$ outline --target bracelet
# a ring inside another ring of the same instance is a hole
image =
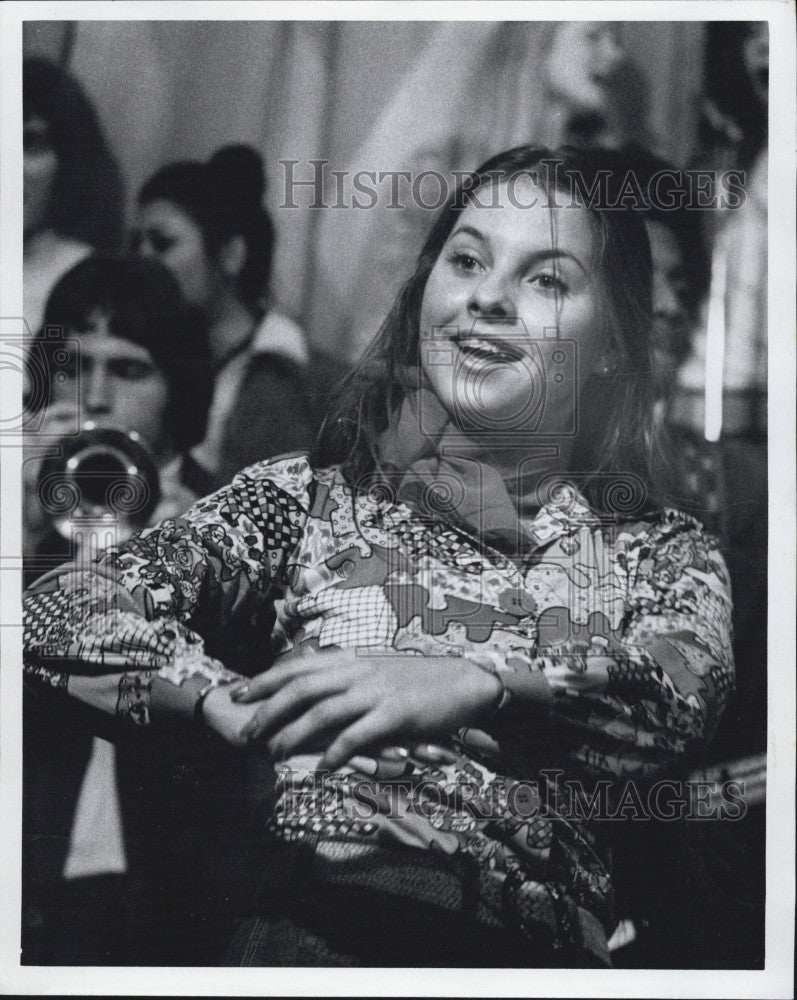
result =
[[[501,689],[491,710],[493,714],[501,712],[508,704],[513,696],[506,682],[506,671],[499,667],[500,655],[490,651],[484,651],[477,653],[469,652],[467,658],[475,665],[498,680],[501,685]]]
[[[474,664],[497,678],[502,686],[492,710],[493,714],[502,713],[513,700],[518,699],[523,703],[536,704],[544,711],[549,712],[551,707],[552,695],[548,682],[543,672],[531,657],[524,653],[512,650],[508,655],[493,651],[468,652],[468,658]],[[519,670],[506,667],[506,662],[513,659],[520,661],[522,666]]]
[[[512,699],[512,693],[506,682],[504,671],[489,672],[498,679],[501,686],[501,690],[495,704],[492,709],[493,714],[502,712]]]
[[[196,724],[201,727],[205,728],[204,709],[204,703],[210,692],[219,686],[219,681],[215,679],[204,686],[199,692],[193,708],[193,717]]]

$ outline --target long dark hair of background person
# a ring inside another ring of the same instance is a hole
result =
[[[65,70],[44,58],[31,56],[23,61],[23,121],[39,116],[47,124],[49,140],[58,159],[58,167],[46,224],[59,234],[88,244],[100,252],[116,252],[121,248],[123,235],[123,187],[120,173],[109,151],[95,110],[79,85]]]

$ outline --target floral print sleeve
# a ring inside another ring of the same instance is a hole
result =
[[[542,643],[526,669],[542,671],[550,688],[552,720],[572,762],[593,774],[645,778],[660,773],[709,740],[733,688],[734,669],[731,645],[731,604],[728,572],[714,540],[693,520],[676,511],[666,511],[654,525],[634,526],[617,536],[614,556],[595,591],[602,591],[601,601],[591,603],[588,627],[575,640],[571,634],[562,642]]]
[[[287,557],[300,538],[306,518],[313,473],[305,456],[260,463],[238,474],[229,486],[195,504],[182,518],[168,519],[138,535],[123,546],[106,550],[87,566],[67,565],[46,575],[34,585],[25,600],[25,669],[30,678],[64,690],[95,707],[141,725],[149,724],[154,704],[153,690],[164,690],[163,681],[176,689],[164,702],[176,711],[190,709],[199,687],[229,681],[237,676],[207,654],[200,636],[210,626],[220,627],[251,614],[271,599],[281,583]],[[172,695],[190,678],[193,696],[181,699]]]

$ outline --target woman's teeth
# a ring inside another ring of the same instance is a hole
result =
[[[458,344],[459,350],[467,356],[487,361],[491,361],[499,363],[506,362],[516,362],[520,357],[519,352],[510,349],[505,346],[486,341],[463,341]]]

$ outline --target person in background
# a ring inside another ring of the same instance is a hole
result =
[[[209,347],[196,328],[171,275],[156,263],[93,255],[71,268],[55,285],[46,304],[42,325],[32,346],[31,361],[36,361],[36,378],[45,397],[41,418],[26,439],[25,483],[26,496],[23,514],[24,553],[30,561],[44,551],[52,558],[59,546],[52,528],[50,512],[44,506],[37,487],[40,464],[60,436],[75,433],[87,420],[95,427],[136,433],[157,467],[161,498],[153,515],[160,518],[187,508],[196,496],[186,482],[185,460],[192,446],[202,438],[212,391]],[[47,328],[62,330],[63,338],[49,339]],[[66,347],[66,361],[54,359]]]
[[[563,208],[550,194],[574,194],[567,172],[592,181],[596,164],[589,156],[520,146],[489,159],[439,213],[416,265],[356,377],[347,385],[314,458],[303,454],[256,464],[178,519],[165,521],[79,572],[65,566],[37,582],[26,597],[26,676],[33,687],[66,695],[118,727],[203,726],[235,747],[266,747],[276,770],[276,797],[266,813],[265,880],[254,917],[240,926],[227,961],[241,965],[605,967],[614,922],[608,825],[571,809],[555,774],[576,782],[587,795],[604,783],[618,791],[629,778],[640,787],[671,770],[709,738],[733,686],[728,576],[715,543],[692,518],[665,505],[658,482],[663,460],[649,393],[650,255],[643,222],[632,212],[575,202]],[[244,678],[228,647],[236,630],[267,614],[259,673]],[[552,177],[541,166],[554,156],[563,168]]]
[[[574,21],[557,24],[545,61],[544,85],[546,89],[549,129],[555,129],[560,142],[580,148],[598,146],[613,146],[641,138],[642,122],[648,108],[637,108],[637,119],[629,136],[628,131],[632,118],[628,113],[625,133],[620,129],[614,104],[619,104],[616,88],[621,79],[621,74],[633,65],[618,36],[616,25],[606,22],[583,22]],[[622,94],[622,104],[630,105],[629,95]]]
[[[668,205],[667,183],[677,189],[679,171],[670,163],[643,150],[630,148],[619,151],[595,151],[603,166],[622,179],[632,172],[642,192],[658,191],[660,201],[650,200],[642,213],[650,240],[653,276],[651,368],[658,417],[666,427],[679,459],[674,494],[678,504],[717,536],[729,570],[733,600],[734,651],[737,690],[729,703],[711,743],[691,765],[696,768],[722,765],[732,776],[745,760],[750,766],[766,751],[767,648],[766,643],[767,574],[767,480],[765,451],[749,440],[726,434],[719,443],[709,443],[683,416],[691,412],[680,405],[679,375],[703,322],[710,280],[710,257],[705,235],[712,220],[702,213]],[[759,797],[752,796],[744,822],[697,824],[631,824],[618,838],[617,893],[636,917],[637,943],[616,953],[616,964],[636,966],[686,964],[749,967],[763,960],[763,927],[765,837],[764,812]],[[658,869],[646,863],[651,854],[660,858]],[[754,787],[753,774],[748,768],[747,781]]]
[[[52,718],[27,691],[24,705],[23,960],[26,964],[126,964],[145,950],[151,960],[169,963],[187,955],[201,963],[201,894],[182,881],[179,871],[207,869],[185,835],[186,814],[194,816],[196,830],[202,829],[196,804],[186,792],[175,807],[173,740],[117,746],[92,735],[78,721],[66,719],[53,740]],[[35,434],[26,443],[24,523],[25,576],[29,580],[69,556],[88,561],[91,553],[74,551],[73,538],[65,537],[57,491],[45,488],[38,476],[43,456],[71,441],[81,425],[133,434],[156,468],[154,487],[160,496],[149,520],[178,516],[197,499],[181,476],[182,458],[202,436],[212,389],[207,343],[197,333],[171,274],[154,262],[90,256],[68,271],[55,286],[45,307],[43,328],[31,350],[40,370],[48,374],[45,411]],[[181,746],[183,787],[207,770],[189,747]],[[53,326],[64,331],[64,338],[52,341],[42,331]],[[117,523],[119,542],[124,541],[124,524]]]
[[[76,81],[67,72],[44,58],[32,57],[23,61],[23,314],[30,337],[39,331],[48,294],[60,276],[93,250],[108,253],[120,250],[123,231],[123,192],[120,174],[107,146],[96,112]]]
[[[741,205],[711,213],[711,241],[714,252],[724,257],[725,315],[723,433],[765,451],[767,431],[767,354],[768,152],[769,24],[765,22],[712,22],[707,29],[705,68],[705,98],[701,106],[699,147],[690,166],[717,171],[737,170],[743,178],[744,200]],[[703,330],[694,339],[692,354],[680,373],[679,421],[700,430],[703,420],[702,385],[706,348]]]
[[[334,363],[312,352],[300,327],[277,309],[270,300],[269,287],[275,239],[274,225],[262,204],[266,185],[262,158],[248,146],[228,146],[216,152],[207,163],[183,162],[166,165],[144,184],[138,197],[138,217],[131,245],[140,255],[157,260],[172,272],[187,303],[197,311],[208,332],[215,382],[205,439],[191,453],[201,471],[198,484],[209,488],[227,481],[240,467],[267,456],[311,447],[323,418],[322,395],[342,372]]]

